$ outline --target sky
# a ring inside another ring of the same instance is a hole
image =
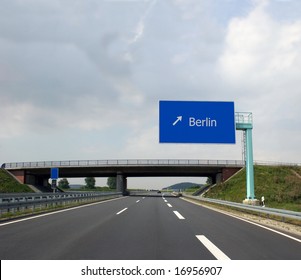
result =
[[[242,159],[242,133],[237,130],[236,145],[174,144],[159,144],[159,100],[220,101],[235,101],[235,112],[253,112],[253,152],[255,161],[265,161],[301,163],[301,109],[301,1],[297,0],[53,0],[0,0],[0,162],[47,161],[53,160],[152,159]],[[129,187],[159,187],[183,180],[178,178],[129,178]],[[185,180],[198,182],[199,178],[195,179],[185,178]]]

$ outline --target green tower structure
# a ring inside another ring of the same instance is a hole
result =
[[[253,152],[252,134],[253,124],[253,118],[252,113],[248,112],[236,112],[235,115],[236,130],[242,130],[245,135],[245,139],[246,149],[245,153],[246,175],[246,198],[243,202],[247,204],[257,205],[258,201],[255,196],[254,183],[254,175]]]

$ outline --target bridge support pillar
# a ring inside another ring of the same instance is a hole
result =
[[[123,173],[119,172],[118,172],[116,176],[116,188],[117,192],[122,192],[124,196],[125,195],[127,194],[127,178]]]
[[[223,182],[223,178],[222,173],[217,173],[215,177],[215,183],[218,184],[222,183]]]

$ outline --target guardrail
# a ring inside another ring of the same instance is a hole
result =
[[[283,220],[286,219],[292,219],[301,221],[301,212],[292,211],[272,208],[259,206],[247,205],[245,204],[226,201],[216,199],[212,199],[194,196],[183,194],[184,197],[190,198],[195,200],[208,202],[231,207],[243,210],[248,210],[253,212],[260,213],[268,215],[281,217]]]
[[[24,162],[4,163],[1,167],[6,169],[23,168],[40,168],[63,167],[86,167],[109,166],[128,166],[135,165],[133,166],[141,165],[139,166],[147,165],[149,166],[154,165],[158,166],[159,165],[169,165],[167,166],[176,165],[193,165],[191,166],[200,165],[198,166],[207,165],[223,165],[244,166],[244,161],[240,160],[211,160],[177,159],[135,159],[127,160],[120,159],[116,160],[81,160],[59,161],[51,161],[29,162]]]
[[[109,198],[110,197],[117,197],[122,196],[122,192],[66,192],[62,193],[46,193],[36,194],[34,193],[29,195],[25,193],[21,194],[0,194],[0,217],[8,213],[23,212],[30,211],[34,212],[37,208],[41,209],[63,205],[64,206],[76,202],[80,202],[97,201]]]

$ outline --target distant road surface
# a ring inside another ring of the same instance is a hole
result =
[[[188,202],[174,197],[165,197],[160,194],[156,194],[152,197],[143,196],[131,197],[125,197],[82,207],[59,211],[54,213],[32,217],[26,219],[0,223],[0,256],[2,260],[17,259],[32,259],[36,260],[55,259],[77,259],[81,260],[108,259],[171,260],[203,259],[207,260],[222,259],[249,260],[253,259],[258,260],[287,260],[292,259],[301,260],[301,239],[284,235]]]

